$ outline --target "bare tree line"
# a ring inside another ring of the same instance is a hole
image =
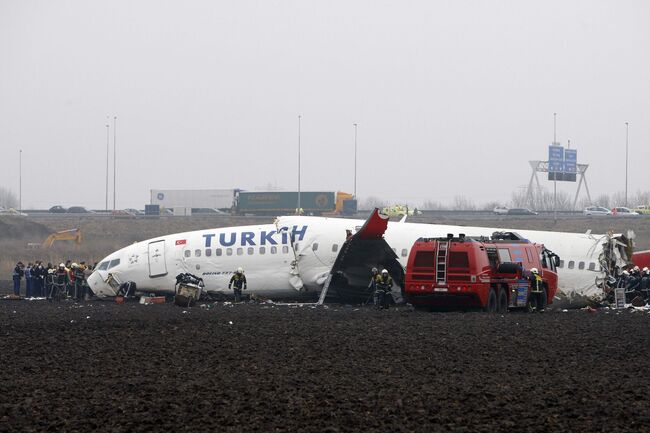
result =
[[[0,206],[6,208],[14,208],[18,207],[18,198],[15,193],[8,189],[4,187],[0,186]]]
[[[520,189],[512,192],[510,202],[493,201],[478,203],[462,195],[455,196],[450,203],[433,200],[426,200],[420,205],[416,203],[397,203],[374,196],[370,196],[361,202],[359,208],[364,209],[380,208],[397,204],[407,205],[414,208],[429,210],[475,210],[492,211],[496,206],[517,207],[526,207],[538,211],[566,211],[581,210],[589,206],[596,205],[609,208],[625,205],[625,192],[616,192],[612,194],[601,194],[592,198],[592,203],[584,196],[577,201],[575,210],[573,206],[574,195],[564,192],[558,192],[555,198],[553,192],[543,188],[536,191],[532,198],[532,204],[527,195],[527,191]],[[629,207],[650,204],[650,191],[638,191],[630,195],[627,200]]]

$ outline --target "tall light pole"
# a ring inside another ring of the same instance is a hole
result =
[[[105,194],[105,210],[107,213],[108,209],[108,204],[109,174],[109,140],[110,142],[109,133],[109,125],[108,123],[104,126],[106,126],[106,171]],[[108,120],[108,115],[107,118]]]
[[[298,115],[298,194],[296,214],[300,214],[301,204],[301,115]]]
[[[625,205],[627,208],[628,204],[628,147],[629,127],[629,123],[625,121],[626,129],[626,148],[625,155],[626,159],[625,164]]]
[[[22,213],[22,149],[20,149],[19,152],[19,202],[18,211]]]
[[[558,172],[555,172],[553,179],[554,179],[554,203],[553,207],[554,213],[554,223],[557,223],[557,180]],[[557,113],[553,112],[554,120],[554,134],[553,145],[559,145],[559,143],[557,143],[556,134],[556,117]]]
[[[357,127],[358,127],[357,123],[353,123],[354,129],[354,193],[353,197],[356,201],[357,195]]]
[[[113,150],[114,158],[114,168],[113,179],[114,183],[113,188],[113,211],[117,210],[116,209],[116,121],[117,117],[115,115],[113,119],[114,120],[113,131],[113,142],[114,146]]]

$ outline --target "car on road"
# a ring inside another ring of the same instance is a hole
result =
[[[56,206],[52,206],[49,210],[49,213],[66,213],[67,211],[68,210],[64,207],[59,205],[54,205]]]
[[[95,213],[95,212],[84,207],[80,206],[71,206],[67,211],[68,213],[87,214]]]
[[[643,215],[650,215],[650,205],[639,205],[632,209],[632,210],[637,213]]]
[[[129,211],[125,209],[123,210],[118,209],[111,212],[111,217],[114,218],[128,218],[126,219],[132,218],[136,218],[136,215]]]
[[[498,215],[504,215],[508,214],[508,208],[504,206],[497,206],[493,209],[493,213],[494,213]]]
[[[632,216],[637,217],[641,215],[637,213],[626,207],[615,207],[611,209],[612,216],[616,216],[623,217]]]
[[[197,214],[199,214],[228,215],[227,213],[215,208],[192,208],[192,215]]]
[[[144,212],[140,210],[132,208],[128,208],[123,210],[130,213],[136,216],[144,215]]]
[[[583,210],[583,214],[586,216],[598,216],[611,215],[612,213],[610,210],[604,207],[600,206],[591,206],[589,207],[588,207]]]
[[[538,215],[538,213],[527,208],[512,208],[508,209],[507,215]]]

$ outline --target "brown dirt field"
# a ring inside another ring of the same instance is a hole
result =
[[[650,378],[643,370],[650,356],[650,335],[646,331],[650,315],[645,312],[585,312],[491,315],[483,313],[428,314],[401,308],[384,311],[339,307],[322,308],[219,304],[210,309],[184,309],[168,305],[145,306],[136,304],[86,303],[0,302],[0,349],[3,371],[0,398],[0,432],[88,432],[209,431],[232,432],[596,432],[650,431]]]

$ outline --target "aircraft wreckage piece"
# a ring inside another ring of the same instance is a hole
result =
[[[326,298],[334,298],[342,302],[359,303],[367,303],[372,297],[373,293],[369,286],[371,277],[369,270],[373,267],[380,269],[387,269],[395,282],[401,289],[399,293],[394,293],[394,297],[401,297],[404,285],[404,270],[398,259],[397,255],[385,240],[383,236],[388,226],[388,217],[379,213],[376,208],[358,232],[348,238],[342,246],[323,288],[318,303],[322,304]]]

